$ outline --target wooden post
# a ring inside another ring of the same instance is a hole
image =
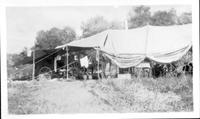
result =
[[[57,55],[54,59],[54,72],[57,72]]]
[[[33,54],[33,63],[32,76],[32,80],[35,80],[35,49],[34,47]]]
[[[98,79],[100,79],[99,72],[100,74],[99,69],[99,58],[100,60],[99,55],[99,49],[97,47],[97,64],[98,62],[97,66],[98,74]]]
[[[67,67],[66,72],[67,74],[66,75],[67,77],[66,77],[68,81],[68,69],[69,69],[68,64],[68,58],[69,58],[68,54],[69,56],[68,51],[68,47],[66,45],[66,63]]]

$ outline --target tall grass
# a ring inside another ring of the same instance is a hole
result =
[[[61,109],[51,102],[50,102],[47,100],[41,99],[39,96],[39,94],[41,90],[41,82],[29,81],[15,81],[11,84],[9,85],[8,90],[8,110],[9,114],[46,114],[50,113],[61,112]]]
[[[172,112],[189,111],[193,111],[193,99],[192,90],[193,92],[192,76],[186,76],[184,75],[180,77],[173,77],[167,78],[161,77],[156,79],[150,78],[144,78],[122,79],[113,79],[98,81],[85,81],[84,86],[81,88],[87,89],[89,93],[96,97],[98,103],[101,103],[110,107],[115,111],[120,112]],[[61,90],[60,86],[66,85],[61,82],[52,82],[52,83],[25,81],[13,81],[12,84],[8,85],[8,109],[10,114],[33,114],[62,113],[70,111],[67,105],[59,105],[53,104],[56,102],[51,102],[46,98],[42,98],[40,93],[44,93],[48,95],[49,91],[47,90],[57,88]]]
[[[193,109],[192,83],[192,77],[190,76],[180,76],[182,77],[161,78],[155,79],[151,78],[147,78],[123,79],[117,79],[105,80],[100,83],[95,87],[94,91],[102,98],[103,98],[113,105],[117,111],[122,112],[163,112],[184,111],[192,111]]]

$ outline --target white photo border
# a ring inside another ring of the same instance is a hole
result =
[[[116,119],[117,118],[175,118],[179,117],[183,118],[200,117],[200,106],[199,104],[200,100],[199,96],[200,92],[199,71],[199,19],[199,1],[197,0],[160,0],[5,0],[0,2],[0,7],[1,41],[1,87],[2,103],[1,107],[2,111],[2,118],[21,119],[25,119],[29,118],[33,119],[38,118],[49,119],[49,118],[53,119],[68,118],[72,119],[85,118],[96,118],[103,119],[108,118],[108,119],[112,118]],[[42,7],[57,6],[95,6],[103,6],[107,5],[111,6],[138,5],[192,5],[192,16],[193,24],[192,22],[193,50],[193,62],[194,66],[193,85],[194,112],[178,112],[156,113],[105,113],[93,114],[95,113],[89,114],[55,114],[33,115],[9,115],[8,113],[7,82],[7,60],[6,56],[7,40],[6,36],[7,32],[6,17],[6,7],[34,7],[38,6]]]

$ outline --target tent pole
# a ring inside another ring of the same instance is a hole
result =
[[[54,59],[54,71],[57,72],[57,55]]]
[[[98,62],[97,60],[98,64],[97,66],[98,74],[98,79],[100,79],[99,72],[100,74],[99,69],[99,49],[97,47],[97,54],[98,60],[97,58]]]
[[[32,80],[35,80],[35,47],[33,50],[33,66],[32,69],[33,67],[32,72]]]
[[[66,75],[67,77],[66,77],[68,81],[68,57],[69,58],[68,54],[69,56],[68,51],[68,47],[66,45],[66,60],[67,70],[66,68],[67,74]]]

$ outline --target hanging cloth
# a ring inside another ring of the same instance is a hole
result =
[[[84,57],[80,59],[81,67],[83,67],[88,68],[89,64],[89,61],[87,56]]]

